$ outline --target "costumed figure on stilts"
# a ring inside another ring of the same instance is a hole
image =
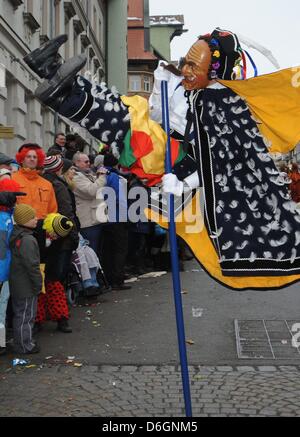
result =
[[[236,34],[216,28],[212,33],[200,37],[181,61],[178,69],[160,66],[156,72],[156,81],[150,102],[151,114],[150,119],[148,102],[140,96],[120,96],[115,89],[108,89],[104,84],[94,85],[77,74],[86,63],[85,55],[76,56],[60,66],[57,62],[49,69],[49,59],[57,60],[57,52],[66,37],[59,37],[26,56],[25,60],[35,72],[45,79],[36,91],[36,96],[43,102],[74,122],[78,123],[101,141],[110,145],[120,164],[128,169],[150,187],[162,184],[162,191],[180,196],[185,192],[191,192],[191,204],[198,195],[194,190],[201,186],[204,205],[203,230],[189,234],[185,222],[177,223],[177,234],[186,241],[203,267],[215,280],[232,289],[273,289],[280,288],[300,280],[300,214],[288,191],[289,180],[276,168],[270,152],[285,153],[293,149],[300,139],[300,88],[293,68],[246,80],[244,54]],[[173,171],[165,176],[164,165],[167,135],[160,126],[161,120],[159,80],[169,80],[171,142]],[[160,224],[162,214],[158,209],[155,219]]]

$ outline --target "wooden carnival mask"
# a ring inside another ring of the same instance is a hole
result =
[[[209,72],[212,59],[211,51],[209,46],[207,42],[203,40],[198,40],[190,49],[185,57],[181,59],[179,67],[184,78],[182,84],[186,90],[190,90],[201,89],[205,88],[212,82],[209,78]]]
[[[234,67],[240,64],[242,51],[237,36],[232,32],[216,28],[211,34],[207,34],[199,37],[198,41],[190,48],[185,58],[181,59],[179,67],[184,78],[182,84],[186,90],[192,90],[205,88],[217,79],[233,80],[235,77]]]

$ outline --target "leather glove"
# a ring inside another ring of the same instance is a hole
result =
[[[0,205],[3,206],[10,208],[13,208],[15,205],[17,198],[17,196],[25,196],[28,194],[21,192],[14,192],[2,191],[4,192],[0,192]]]
[[[166,173],[162,178],[162,189],[164,193],[170,193],[179,196],[183,194],[183,182],[178,179],[176,175],[171,173]]]

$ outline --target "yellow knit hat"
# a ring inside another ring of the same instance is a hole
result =
[[[57,213],[52,213],[54,214],[49,214],[44,220],[43,229],[47,231],[49,234],[54,233],[63,238],[67,236],[69,234],[73,227],[73,222],[66,217],[62,215]]]
[[[15,206],[14,215],[14,219],[16,223],[17,224],[23,226],[27,224],[28,222],[36,217],[36,212],[30,205],[24,204],[19,204]]]

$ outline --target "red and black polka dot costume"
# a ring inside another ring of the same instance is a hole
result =
[[[69,311],[66,297],[64,287],[61,282],[57,281],[46,281],[45,286],[46,290],[46,294],[40,294],[38,300],[38,305],[36,321],[37,323],[41,323],[47,321],[47,312],[51,321],[58,321],[62,319],[69,319]]]

